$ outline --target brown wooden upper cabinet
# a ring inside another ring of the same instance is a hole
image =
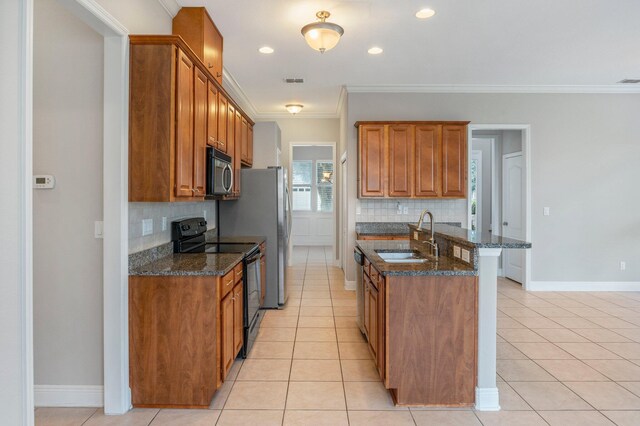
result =
[[[364,197],[381,197],[385,196],[384,179],[386,175],[385,158],[385,126],[376,124],[368,124],[359,127],[359,173],[358,178],[360,183],[359,188],[359,196]]]
[[[195,53],[218,82],[222,85],[223,55],[223,38],[213,21],[204,7],[183,7],[173,19],[173,27],[172,31],[174,35],[180,35]]]
[[[467,178],[467,122],[434,122],[355,122],[359,135],[359,174],[358,197],[365,198],[466,198]]]
[[[174,201],[195,201],[203,199],[205,191],[206,143],[207,77],[196,65],[193,59],[182,49],[172,44],[132,44],[130,51],[130,102],[129,189],[129,201],[167,202]]]

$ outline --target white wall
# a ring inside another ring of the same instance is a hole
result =
[[[532,149],[532,281],[640,281],[640,230],[637,212],[640,207],[640,200],[635,196],[640,175],[637,160],[640,156],[640,123],[637,119],[637,112],[640,108],[640,94],[417,94],[351,93],[348,102],[348,140],[350,180],[349,209],[356,206],[356,131],[352,124],[359,120],[466,120],[478,124],[530,124]],[[349,223],[349,237],[353,246],[355,220]],[[348,262],[348,280],[354,276],[354,265]],[[543,206],[551,207],[551,216],[542,216]],[[627,261],[627,271],[620,271],[619,260]]]
[[[156,35],[171,34],[172,30],[172,18],[162,5],[160,0],[94,0],[99,4],[111,15],[119,22],[127,28],[131,34],[152,34]]]
[[[481,174],[480,196],[479,198],[481,210],[481,222],[479,225],[479,229],[483,232],[487,232],[491,229],[492,195],[492,156],[491,144],[489,140],[477,139],[472,140],[472,150],[481,151],[482,155]]]
[[[34,174],[53,174],[56,178],[56,187],[51,190],[35,190],[33,195],[34,221],[34,359],[36,385],[99,385],[103,384],[102,303],[102,240],[94,239],[94,221],[102,220],[103,210],[103,142],[103,38],[54,0],[39,0],[35,2],[34,21]]]
[[[23,324],[29,313],[23,310],[26,284],[29,278],[25,276],[25,232],[30,225],[26,222],[27,212],[24,208],[23,177],[24,149],[28,149],[29,137],[25,133],[25,100],[23,95],[28,84],[23,78],[24,46],[27,31],[23,16],[23,8],[30,2],[18,0],[2,0],[0,4],[0,51],[2,55],[0,66],[0,129],[2,136],[0,147],[0,178],[3,183],[0,187],[0,218],[5,226],[0,227],[0,245],[4,248],[0,260],[1,281],[0,292],[0,392],[0,403],[1,423],[9,425],[25,424],[33,414],[26,411],[24,398],[27,392],[25,361],[28,353],[27,344],[23,336]]]

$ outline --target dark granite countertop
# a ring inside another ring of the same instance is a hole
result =
[[[436,236],[440,236],[449,240],[472,245],[478,248],[493,248],[522,249],[531,248],[531,243],[499,236],[489,233],[481,233],[458,227],[441,224],[434,224],[434,232]],[[428,233],[430,229],[429,224],[425,224],[422,229]],[[417,229],[416,225],[408,225],[412,229]]]
[[[250,244],[254,244],[258,245],[266,241],[266,237],[262,236],[223,236],[217,237],[216,235],[212,235],[206,234],[206,243],[227,243]]]
[[[189,254],[170,254],[164,257],[130,270],[129,275],[134,276],[220,276],[224,275],[231,270],[238,262],[242,261],[244,254],[240,253],[209,254],[201,253],[191,253]]]
[[[405,236],[409,234],[409,229],[408,227],[409,223],[405,222],[357,222],[355,227],[357,235],[373,235],[396,236]],[[450,223],[442,223],[444,224],[458,227],[462,224],[452,222]]]
[[[414,243],[407,241],[369,240],[357,240],[356,245],[361,249],[363,253],[381,274],[385,276],[477,276],[477,271],[472,266],[455,260],[449,257],[441,256],[437,259],[430,256],[426,256],[430,260],[424,263],[386,263],[376,252],[376,250],[406,250],[417,249]]]

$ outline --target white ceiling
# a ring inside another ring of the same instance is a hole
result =
[[[640,0],[264,0],[177,0],[181,6],[205,6],[224,37],[224,66],[251,104],[249,108],[256,118],[285,115],[284,104],[301,103],[305,105],[302,115],[335,116],[342,87],[347,86],[349,90],[427,91],[431,90],[476,91],[592,91],[639,90],[639,85],[621,87],[615,83],[624,78],[640,78]],[[345,33],[337,47],[323,55],[309,48],[300,33],[302,25],[315,21],[315,12],[322,9],[332,12],[329,20],[344,27]],[[436,10],[436,17],[420,21],[413,15],[424,6]],[[292,85],[283,83],[284,77],[303,77],[305,84]],[[276,50],[272,55],[259,54],[257,48],[267,44]],[[374,45],[382,47],[385,53],[373,57],[366,50]]]

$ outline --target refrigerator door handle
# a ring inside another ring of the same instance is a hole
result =
[[[285,186],[286,198],[286,208],[285,206],[287,225],[287,240],[288,242],[291,235],[292,226],[291,207],[291,201],[290,194],[288,188],[288,186]]]

